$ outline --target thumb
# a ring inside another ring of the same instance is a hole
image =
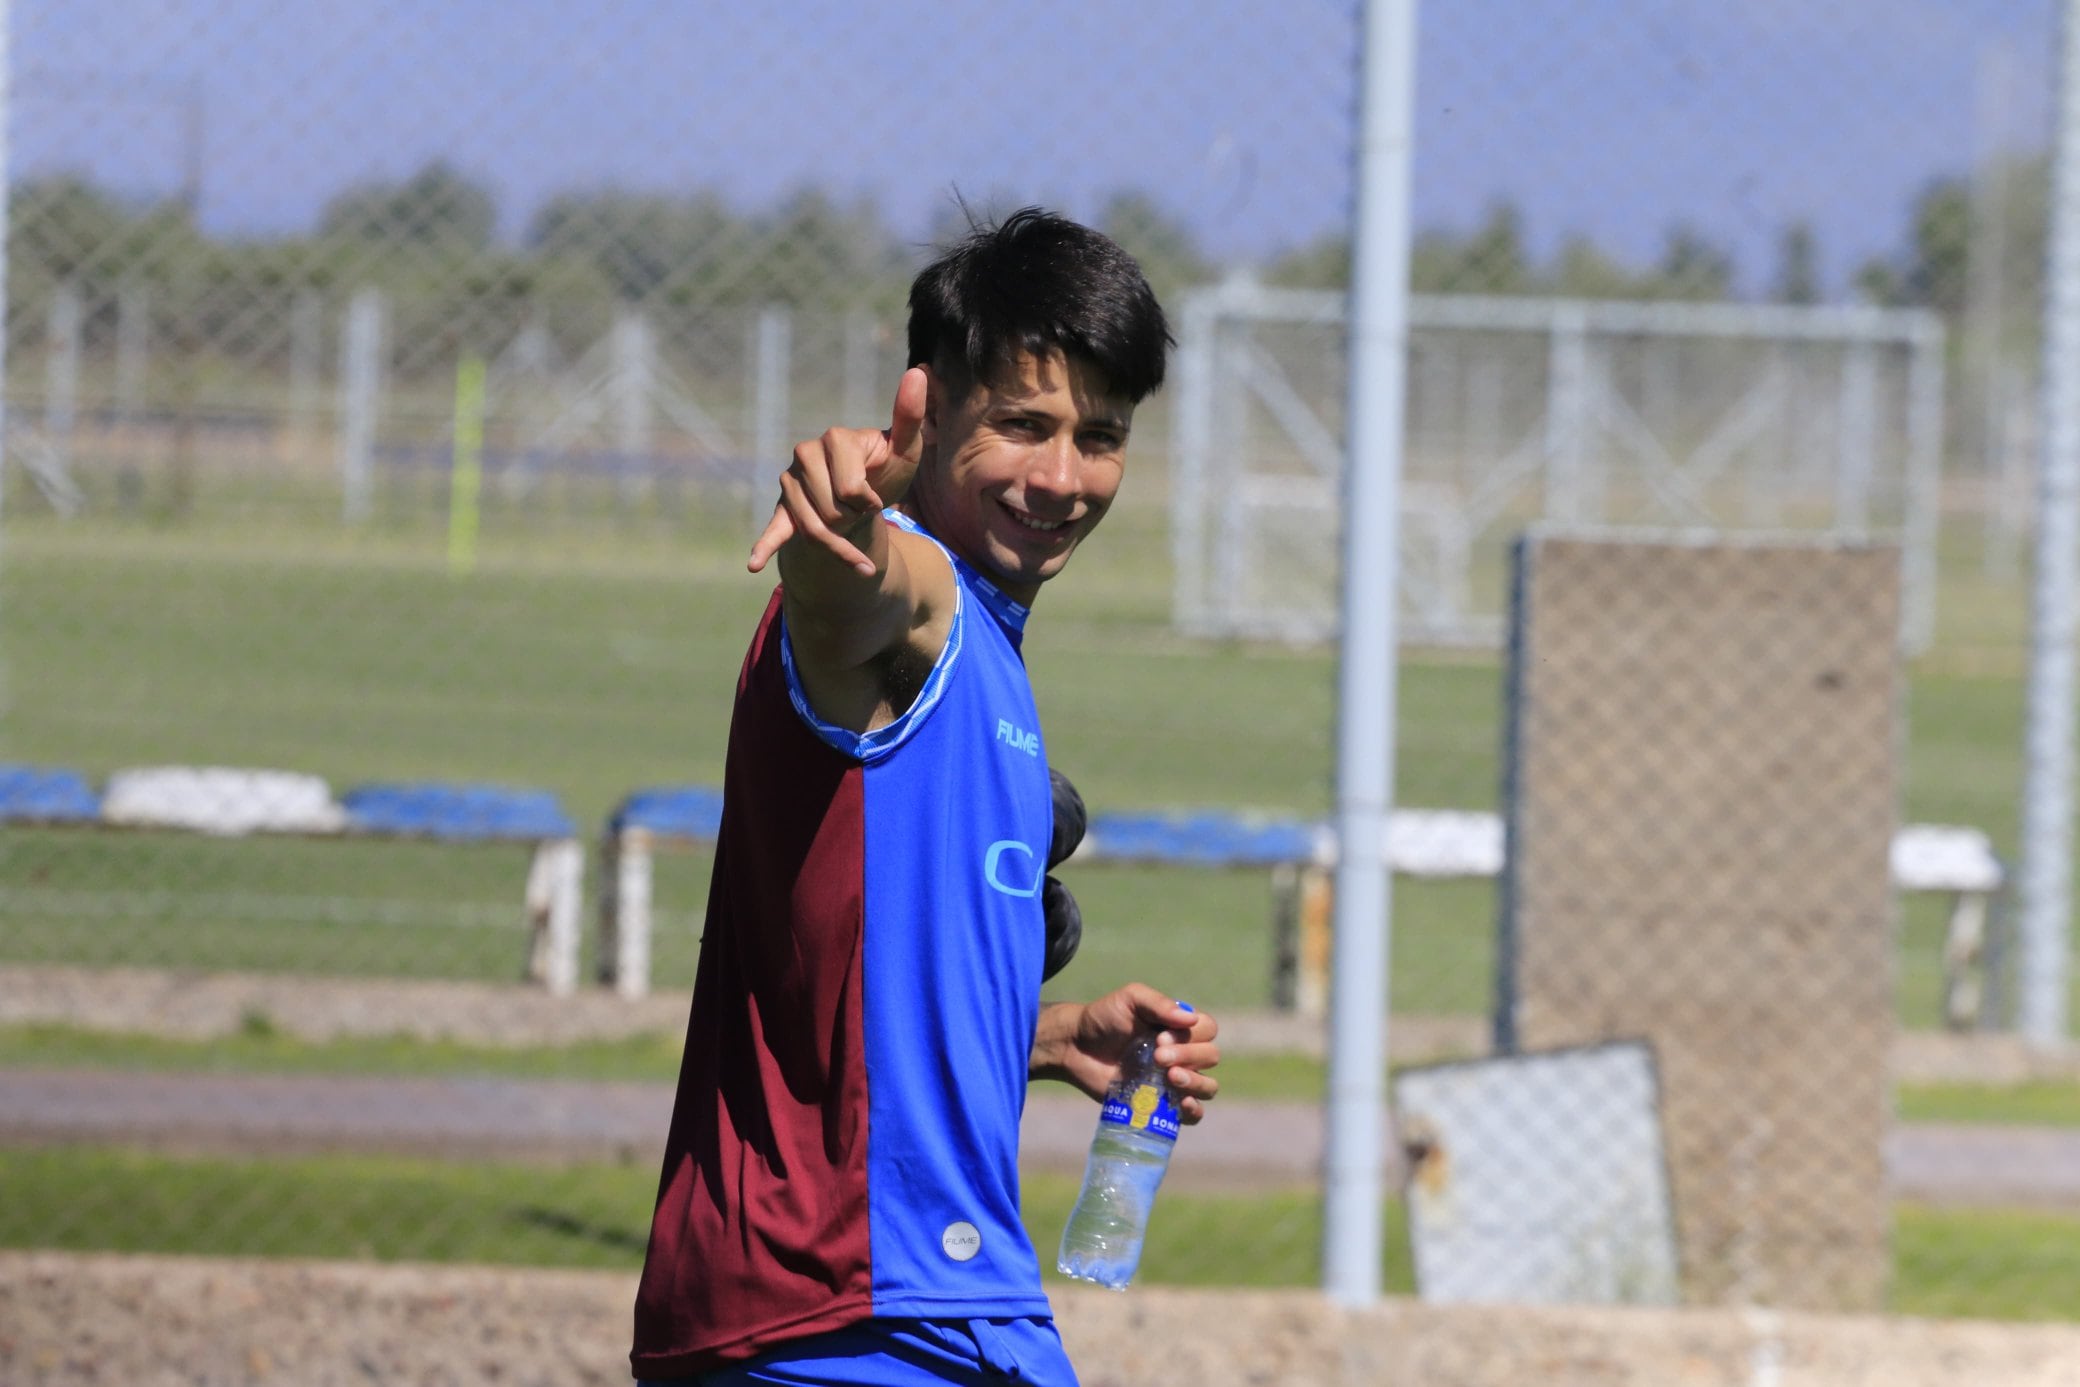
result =
[[[922,426],[927,406],[929,378],[923,367],[911,367],[903,375],[895,398],[890,426],[886,433],[892,454],[913,465],[920,460],[922,452]]]

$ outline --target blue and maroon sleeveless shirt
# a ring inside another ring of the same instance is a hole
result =
[[[724,806],[682,1070],[635,1317],[634,1369],[642,1378],[684,1376],[871,1316],[998,1318],[1049,1314],[1035,1255],[1018,1216],[1017,1147],[1046,946],[1040,893],[1053,818],[1046,759],[1019,645],[1027,611],[950,553],[959,594],[946,645],[915,701],[894,723],[861,736],[819,721],[794,675],[777,591],[753,639],[739,681],[727,756]],[[888,522],[923,533],[892,511]]]

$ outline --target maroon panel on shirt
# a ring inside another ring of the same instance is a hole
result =
[[[635,1315],[634,1367],[639,1376],[683,1376],[865,1318],[873,1309],[866,1174],[867,1097],[862,1016],[863,785],[860,767],[815,738],[790,705],[780,654],[780,598],[777,590],[752,642],[739,682],[727,754],[724,808],[677,1097]]]

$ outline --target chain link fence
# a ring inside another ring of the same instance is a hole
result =
[[[640,1257],[698,940],[733,678],[769,585],[739,567],[789,444],[832,423],[880,423],[901,367],[906,283],[963,213],[1044,203],[1101,226],[1141,257],[1180,338],[1172,387],[1140,410],[1123,500],[1038,611],[1027,649],[1053,752],[1093,808],[1092,844],[1063,870],[1087,919],[1084,950],[1049,995],[1084,996],[1142,977],[1230,1019],[1226,1094],[1179,1151],[1142,1274],[1155,1282],[1313,1285],[1319,1276],[1323,817],[1330,801],[1333,549],[1337,494],[1357,23],[1352,5],[1066,7],[1041,26],[993,14],[797,3],[729,12],[623,0],[591,7],[15,0],[8,6],[5,459],[0,478],[0,1245],[632,1267]],[[1855,1127],[1858,1165],[1840,1191],[1884,1226],[1843,1298],[1711,1263],[1682,1200],[1697,1178],[1670,1155],[1673,1258],[1653,1297],[2062,1319],[2080,1302],[2080,1067],[2008,1037],[2002,861],[2014,842],[2054,7],[2049,3],[1478,4],[1424,6],[1418,84],[1406,579],[1393,989],[1395,1059],[1417,1067],[1488,1057],[1513,954],[1503,773],[1510,543],[1539,522],[1867,539],[1900,556],[1902,665],[1894,779],[1858,787],[1896,839],[1840,974],[1781,967],[1784,1015],[1713,1010],[1720,957],[1666,921],[1557,955],[1619,991],[1659,998],[1654,1027],[1522,1027],[1527,1045],[1653,1041],[1664,1142],[1695,1141],[1670,1054],[1835,1014],[1819,983],[1893,980],[1858,1003],[1856,1044],[1893,1067],[1868,1090],[1773,1088],[1783,1126]],[[1738,766],[1748,735],[1672,695],[1630,704],[1592,680],[1568,697],[1659,747],[1651,763],[1598,762],[1570,804],[1578,864],[1638,864],[1620,823],[1652,826],[1654,785]],[[1658,872],[1753,860],[1762,890],[1791,889],[1786,818],[1733,777],[1710,844],[1666,830]],[[1092,1114],[1082,1101],[1035,1094],[1028,1205],[1043,1248],[1066,1216]],[[1389,1231],[1389,1289],[1443,1295],[1422,1253],[1443,1140],[1417,1123]],[[1822,1184],[1766,1142],[1747,1153],[1772,1220],[1797,1222]],[[1823,759],[1869,732],[1813,714],[1799,731]],[[1820,845],[1850,810],[1819,789],[1795,802]],[[1732,672],[1759,677],[1782,632],[1743,633]],[[1595,1068],[1533,1085],[1591,1113]],[[1918,1185],[1899,1162],[1941,1147],[1957,1178]],[[1623,1276],[1578,1282],[1575,1297],[1627,1299]],[[1740,712],[1742,684],[1704,682],[1709,706]],[[1795,928],[1800,948],[1834,938],[1823,910]],[[1588,880],[1633,909],[1624,872]]]

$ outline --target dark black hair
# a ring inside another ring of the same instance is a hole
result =
[[[964,369],[968,382],[996,380],[1021,352],[1042,355],[1057,351],[1097,369],[1112,391],[1137,403],[1162,385],[1171,338],[1163,312],[1136,261],[1110,239],[1086,226],[1030,206],[995,224],[971,223],[970,234],[945,250],[915,278],[909,295],[908,364]]]

